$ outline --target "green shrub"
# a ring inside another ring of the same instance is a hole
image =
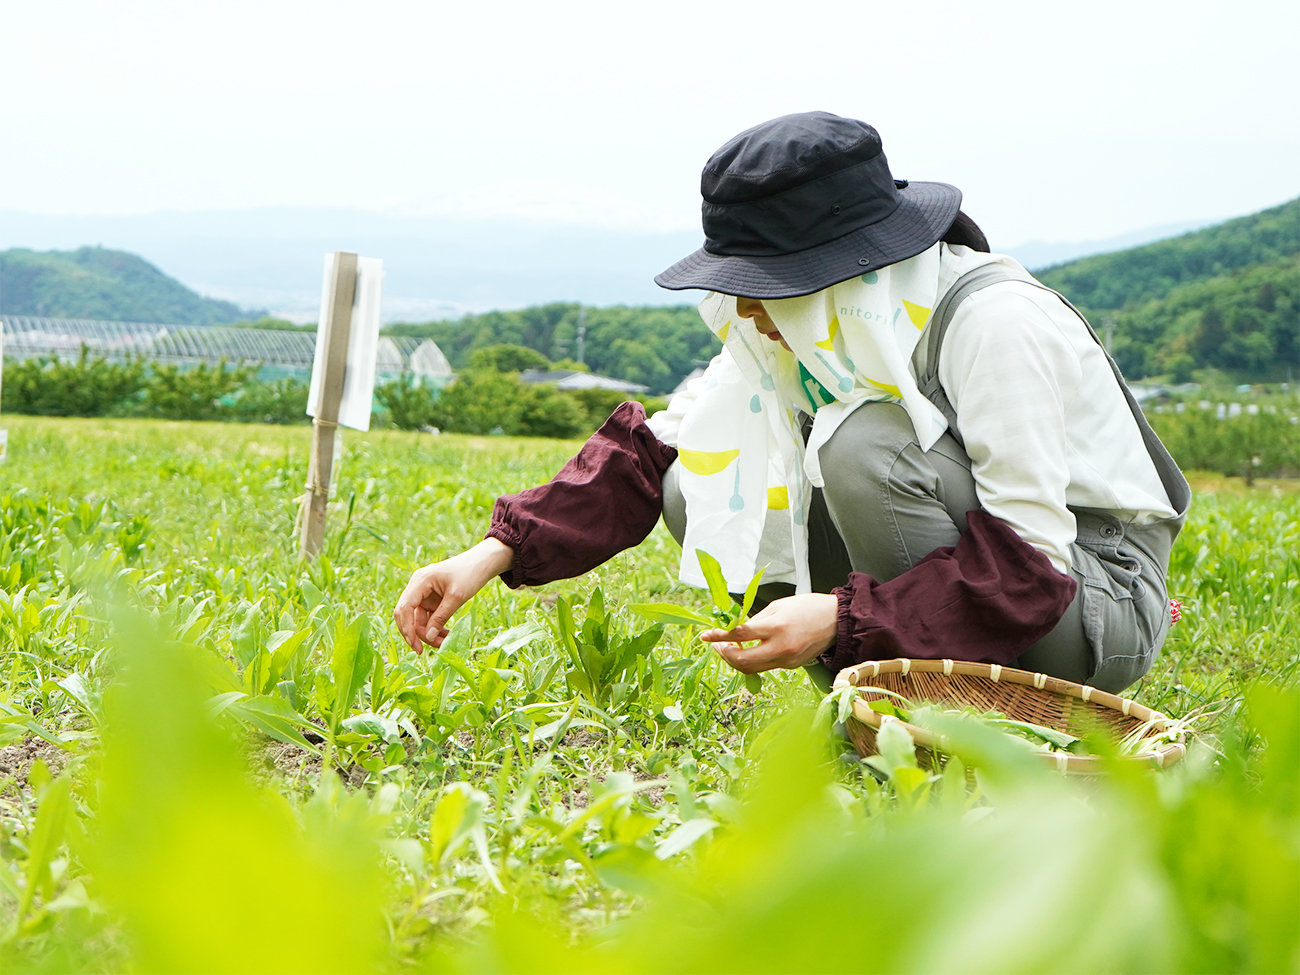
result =
[[[256,367],[243,366],[228,368],[224,360],[214,369],[203,364],[187,369],[177,365],[154,364],[145,385],[145,395],[137,411],[139,415],[175,420],[210,420],[223,418],[226,408],[222,398],[230,396],[251,380],[256,373]]]
[[[415,430],[434,425],[435,411],[435,391],[427,387],[401,379],[377,385],[375,391],[375,398],[388,414],[393,425],[402,430]]]
[[[526,386],[522,385],[522,405],[519,418],[519,434],[527,436],[538,436],[560,438],[571,438],[587,431],[585,412],[569,393],[560,391],[549,385]]]
[[[410,430],[432,427],[451,433],[486,434],[497,432],[509,435],[567,438],[593,433],[620,404],[631,398],[628,394],[607,389],[559,390],[548,384],[522,384],[514,374],[492,370],[468,370],[456,382],[439,391],[400,380],[378,386],[374,394],[396,428]],[[665,406],[664,400],[650,397],[635,397],[646,404],[647,414]]]
[[[547,369],[552,364],[544,355],[532,348],[515,344],[499,344],[485,347],[473,351],[469,359],[469,368],[473,370],[494,370],[500,372],[518,372],[529,369]]]
[[[488,370],[469,370],[440,392],[435,402],[433,425],[447,432],[478,434],[498,433],[519,436],[573,437],[582,430],[583,412],[579,406],[552,387],[527,385],[520,382],[516,375]]]
[[[666,408],[666,399],[642,395],[632,395],[625,392],[600,388],[590,388],[570,391],[566,391],[585,411],[584,429],[594,431],[599,428],[613,411],[624,402],[634,400],[642,403],[645,407],[647,415]]]
[[[1294,411],[1265,406],[1255,415],[1244,411],[1240,416],[1219,418],[1216,404],[1205,410],[1194,404],[1186,404],[1182,413],[1167,407],[1147,418],[1181,468],[1212,470],[1231,476],[1244,476],[1249,484],[1256,477],[1295,476],[1300,472],[1300,431]]]
[[[221,418],[228,418],[240,422],[279,424],[305,423],[309,389],[309,385],[288,377],[277,381],[266,382],[255,379],[246,383],[237,392],[233,402],[222,409]]]
[[[145,384],[145,365],[141,360],[119,363],[89,356],[84,345],[77,360],[72,362],[43,358],[6,361],[4,366],[3,397],[0,407],[4,412],[41,415],[76,416],[102,416],[116,411],[138,394]]]

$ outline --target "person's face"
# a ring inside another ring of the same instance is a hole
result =
[[[752,319],[758,331],[772,341],[778,342],[789,352],[790,348],[781,335],[775,324],[767,313],[761,300],[749,298],[737,297],[737,312],[740,317]]]

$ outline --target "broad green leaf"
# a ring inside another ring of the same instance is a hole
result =
[[[455,656],[463,656],[469,650],[470,636],[474,626],[473,613],[469,612],[460,616],[452,622],[449,632],[440,649]]]
[[[336,635],[335,644],[331,660],[331,669],[335,687],[335,699],[331,714],[332,724],[336,729],[348,713],[358,693],[371,674],[373,653],[370,638],[368,617],[360,615]]]
[[[575,666],[581,666],[577,655],[576,638],[576,631],[573,620],[572,612],[568,603],[563,597],[558,597],[555,608],[558,632],[562,643],[568,652]]]
[[[609,846],[591,858],[590,869],[603,885],[638,895],[652,896],[662,889],[662,875],[664,868],[652,852],[625,840]]]
[[[893,716],[905,721],[910,720],[910,713],[900,707],[895,703],[887,699],[877,699],[866,703],[869,708],[879,714]]]
[[[37,889],[47,887],[49,879],[49,867],[62,842],[71,805],[71,778],[66,775],[50,783],[41,798],[35,826],[27,840],[26,882],[17,914],[18,919],[22,919],[31,907]]]
[[[26,729],[30,733],[52,744],[59,745],[65,744],[68,739],[63,738],[49,731],[39,722],[29,714],[23,713],[17,713],[0,718],[0,724],[13,725]]]
[[[1008,719],[990,719],[990,723],[1004,728],[1010,733],[1015,734],[1019,733],[1052,745],[1059,749],[1068,751],[1071,746],[1081,741],[1078,737],[1044,726]]]
[[[737,625],[748,619],[748,615],[756,596],[759,587],[766,570],[766,565],[757,571],[751,580],[745,591],[742,603],[740,615],[736,621]]]
[[[76,701],[87,714],[98,721],[99,717],[99,695],[93,692],[90,685],[81,673],[73,672],[57,682],[57,686],[64,691]]]
[[[231,645],[237,658],[243,666],[247,666],[255,660],[262,647],[260,608],[260,600],[249,605],[239,623],[230,634]]]
[[[454,654],[440,649],[438,653],[439,658],[464,680],[471,690],[478,694],[478,677],[461,658]]]
[[[720,824],[709,818],[696,818],[683,823],[656,845],[655,856],[661,860],[665,860],[684,851],[705,835],[717,828]]]
[[[319,753],[319,749],[308,741],[298,729],[320,730],[295,710],[283,698],[268,696],[258,696],[230,702],[225,709],[238,720],[261,731],[276,740],[297,745],[313,753]]]
[[[299,581],[299,591],[309,612],[325,602],[326,598],[325,594],[313,583],[309,580],[305,578]]]
[[[898,768],[916,768],[915,748],[912,738],[900,722],[890,721],[884,723],[877,733],[877,746],[881,758],[887,763],[891,777]]]
[[[891,780],[898,794],[904,799],[919,798],[918,791],[926,787],[929,780],[929,775],[925,770],[915,767],[895,767]]]
[[[310,628],[297,631],[276,631],[267,642],[267,649],[272,652],[264,690],[280,681],[295,654],[310,634]]]
[[[744,685],[751,694],[756,695],[762,690],[763,682],[763,677],[759,674],[744,674]]]
[[[852,686],[838,689],[839,695],[837,711],[837,721],[842,724],[848,720],[852,714],[852,705],[857,696],[856,690]]]
[[[342,723],[343,728],[354,733],[370,735],[382,738],[385,742],[395,742],[401,737],[401,731],[397,722],[392,719],[369,712],[364,712],[345,719]]]
[[[655,622],[670,625],[692,625],[713,628],[716,623],[712,620],[683,607],[670,603],[653,603],[651,604],[635,604],[628,606],[629,610]]]
[[[231,691],[216,695],[208,700],[208,718],[213,719],[219,716],[236,702],[250,696],[242,691]]]
[[[589,599],[587,611],[587,621],[593,621],[597,624],[604,624],[606,615],[603,594],[600,588],[598,587],[593,590]]]
[[[492,708],[508,686],[495,669],[487,668],[480,676],[477,687],[477,693],[486,708]]]
[[[433,716],[438,704],[437,696],[431,688],[422,686],[411,686],[400,691],[397,696],[397,703],[408,708],[418,716],[423,724],[428,725],[433,723]]]
[[[700,549],[696,549],[696,556],[706,580],[715,605],[720,611],[729,612],[734,606],[734,602],[731,598],[720,564],[714,557]]]
[[[513,654],[529,644],[546,636],[546,629],[541,625],[533,620],[500,632],[488,645],[490,649],[499,649],[508,654]]]
[[[430,823],[429,837],[431,862],[437,867],[443,867],[449,859],[454,856],[469,838],[471,833],[481,822],[483,812],[488,800],[487,795],[464,782],[454,782],[446,788],[436,804]]]

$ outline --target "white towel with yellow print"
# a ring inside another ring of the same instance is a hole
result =
[[[680,572],[681,581],[700,587],[706,584],[695,554],[698,548],[718,558],[732,592],[742,592],[754,572],[767,517],[789,518],[789,557],[775,559],[764,580],[790,582],[799,593],[810,591],[806,523],[812,486],[823,486],[818,450],[852,411],[866,401],[899,401],[912,420],[921,447],[928,450],[948,427],[944,417],[918,389],[908,363],[938,300],[960,275],[983,265],[1011,259],[938,243],[920,254],[805,297],[763,301],[791,352],[759,333],[752,320],[738,317],[735,298],[711,292],[699,306],[704,321],[723,341],[723,348],[691,390],[695,396],[674,432],[664,429],[674,408],[650,420],[655,435],[678,446],[680,482],[686,505],[687,525]],[[815,416],[806,449],[800,431],[801,413]]]

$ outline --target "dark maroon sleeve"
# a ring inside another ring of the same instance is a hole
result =
[[[600,428],[548,484],[497,499],[488,536],[504,542],[516,551],[513,568],[500,576],[507,586],[537,585],[580,575],[644,540],[662,514],[662,475],[677,457],[677,450],[660,442],[647,426],[644,407],[635,401],[622,403]]]
[[[1076,580],[1057,571],[1048,558],[1020,538],[1007,524],[984,510],[968,512],[968,527],[955,546],[937,549],[907,572],[884,584],[863,573],[851,573],[848,584],[834,591],[838,599],[838,632],[835,647],[819,659],[834,673],[866,660],[902,657],[929,659],[947,658],[1007,665],[1054,628],[1076,595]]]

